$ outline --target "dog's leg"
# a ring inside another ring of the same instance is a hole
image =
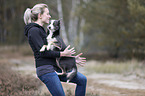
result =
[[[57,74],[58,75],[64,75],[64,73],[59,73],[55,71]]]
[[[68,84],[73,77],[74,77],[77,72],[76,68],[72,68],[74,69],[72,71],[67,73],[67,78],[68,78],[67,82]]]
[[[66,73],[62,71],[62,73],[55,72],[58,74],[56,75],[62,75],[66,74]]]
[[[43,45],[41,49],[40,48],[40,52],[46,51],[45,50],[45,49],[47,45]]]
[[[63,70],[63,68],[59,65],[59,61],[60,60],[56,59],[57,66],[61,69],[62,73],[55,72],[58,74],[56,75],[63,75],[67,73]]]
[[[51,48],[51,46],[52,42],[49,42],[47,46],[47,50],[50,50]]]
[[[66,83],[69,83],[71,81],[69,80],[68,79]]]
[[[52,43],[54,46],[60,50],[62,49],[54,43]]]

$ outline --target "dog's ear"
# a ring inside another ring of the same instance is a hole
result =
[[[58,20],[60,24],[61,21],[63,19],[61,18]]]
[[[57,23],[58,27],[60,27],[60,20],[58,20]]]
[[[58,24],[60,24],[60,20],[58,20]]]

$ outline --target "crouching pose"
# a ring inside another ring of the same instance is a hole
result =
[[[51,22],[49,26],[48,27],[48,34],[49,34],[46,39],[47,39],[47,43],[48,43],[47,45],[43,45],[41,49],[40,48],[40,52],[42,52],[46,50],[60,51],[64,51],[67,46],[65,44],[59,34],[60,32],[60,20],[51,20]],[[66,75],[67,79],[67,84],[77,73],[77,69],[75,57],[58,57],[60,58],[56,58],[57,67],[56,65],[55,69],[57,74],[58,75]],[[60,69],[59,72],[61,71],[61,73],[58,73],[58,71],[57,73],[58,69]]]
[[[48,45],[47,42],[47,34],[43,26],[45,24],[49,24],[49,20],[51,17],[49,13],[48,6],[45,4],[36,4],[32,9],[28,8],[26,10],[24,14],[24,21],[26,25],[25,28],[25,34],[28,38],[29,43],[34,53],[36,69],[36,72],[39,79],[45,84],[52,95],[53,96],[65,96],[65,94],[60,81],[65,82],[67,81],[67,79],[66,75],[57,75],[55,71],[56,62],[56,58],[65,57],[71,57],[75,52],[74,48],[70,48],[70,46],[68,46],[62,51],[48,50],[40,51],[43,45]],[[76,84],[75,96],[85,96],[86,90],[86,85],[87,81],[86,77],[82,74],[78,72],[77,71],[76,75],[69,81]],[[80,57],[82,53],[78,54],[80,55],[75,56],[76,63],[80,64],[84,64],[86,60],[85,59]]]

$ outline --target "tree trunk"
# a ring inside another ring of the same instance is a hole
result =
[[[76,6],[77,8],[78,1],[76,0],[72,0],[72,6],[70,14],[69,22],[69,26],[68,30],[69,36],[70,44],[74,46],[75,40],[77,40],[78,36],[77,35],[78,31],[78,27],[79,19],[77,15],[76,17],[74,13],[75,13]]]
[[[59,17],[61,20],[61,27],[62,33],[61,31],[63,39],[66,44],[68,44],[68,40],[65,28],[63,17],[63,13],[61,0],[57,0],[57,5]]]
[[[84,36],[83,27],[85,24],[85,19],[83,17],[81,20],[80,27],[79,40],[79,46],[78,50],[80,51],[82,47],[84,44]]]
[[[6,28],[6,24],[8,20],[7,15],[7,1],[6,0],[2,1],[4,2],[4,6],[3,10],[4,14],[3,19],[4,17],[3,28],[4,26],[2,37],[2,43],[5,43],[6,41],[6,37],[8,36],[5,36],[7,32]]]

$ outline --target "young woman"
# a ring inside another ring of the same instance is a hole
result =
[[[51,17],[49,13],[48,6],[45,4],[36,4],[32,9],[28,8],[26,10],[24,14],[24,21],[26,25],[25,28],[25,34],[28,38],[29,43],[34,53],[36,69],[36,72],[39,79],[45,84],[52,95],[53,96],[65,96],[65,94],[60,81],[66,82],[66,76],[58,76],[55,71],[54,69],[54,65],[56,65],[56,58],[63,56],[70,57],[73,53],[74,55],[75,51],[74,48],[71,48],[71,50],[69,45],[65,50],[60,52],[58,51],[50,51],[45,50],[44,52],[40,52],[40,50],[42,46],[47,44],[47,39],[46,41],[47,34],[43,26],[43,25],[48,24],[49,24],[49,20]],[[77,73],[77,74],[70,82],[77,84],[75,94],[75,96],[85,96],[87,79],[86,78],[84,75],[78,72]],[[81,58],[80,56],[82,53],[76,56],[76,63],[82,64],[85,62],[85,58]]]

